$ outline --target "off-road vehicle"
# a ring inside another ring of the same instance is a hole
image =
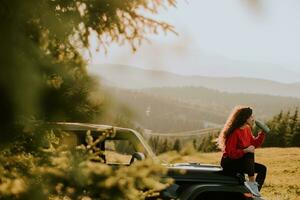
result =
[[[225,200],[234,199],[232,200],[257,199],[261,199],[263,198],[254,197],[248,189],[244,185],[244,176],[240,174],[234,175],[232,176],[224,175],[221,166],[197,163],[187,163],[169,164],[161,162],[161,164],[168,168],[168,176],[174,179],[175,183],[164,191],[161,194],[160,198],[165,199],[198,200],[206,199],[217,200],[221,199]],[[138,160],[142,160],[148,158],[159,161],[150,147],[139,132],[128,128],[112,127],[113,126],[81,123],[62,123],[52,123],[47,126],[54,131],[69,132],[67,140],[69,144],[77,145],[84,143],[87,131],[94,137],[96,138],[102,135],[106,135],[104,140],[99,144],[99,148],[104,152],[101,159],[107,164],[116,167],[123,165],[129,165]]]

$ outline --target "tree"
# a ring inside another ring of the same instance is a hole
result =
[[[155,153],[159,153],[159,146],[160,142],[159,144],[160,141],[158,136],[150,136],[149,143],[149,144],[155,152]]]
[[[194,137],[193,141],[193,145],[194,149],[197,149],[198,143],[196,139]]]
[[[181,144],[179,139],[177,138],[174,143],[173,147],[173,151],[174,150],[178,152],[179,152],[181,148]]]
[[[155,169],[152,164],[140,163],[139,166],[113,171],[109,166],[98,163],[93,163],[85,155],[89,153],[90,144],[80,149],[71,149],[55,148],[51,141],[55,136],[49,131],[28,126],[24,127],[30,121],[70,121],[93,122],[102,117],[107,106],[106,95],[101,89],[97,81],[87,73],[86,62],[81,55],[81,51],[89,48],[89,37],[95,32],[99,40],[99,48],[106,50],[108,45],[113,42],[120,44],[129,43],[134,51],[149,33],[157,34],[159,30],[168,31],[173,31],[172,26],[141,15],[142,11],[153,14],[157,13],[159,6],[175,5],[175,0],[158,1],[154,0],[35,0],[28,1],[14,0],[0,0],[0,41],[1,45],[0,50],[1,69],[0,78],[0,148],[0,167],[1,171],[0,184],[0,193],[1,199],[63,199],[136,199],[145,197],[140,194],[147,189],[152,190],[149,184],[145,186],[142,182],[146,181],[163,189],[162,185],[144,177],[135,177],[140,169],[151,170],[146,173],[152,178],[159,174],[159,170]],[[126,180],[137,183],[136,179],[143,179],[140,185],[132,184],[123,184],[125,188],[120,188],[118,173],[124,179],[124,173],[135,174]],[[121,117],[119,121],[129,123]],[[103,183],[108,180],[110,187]],[[41,145],[45,142],[49,148]],[[106,194],[98,191],[106,191]],[[18,124],[22,125],[20,130]]]
[[[266,139],[263,145],[264,146],[271,147],[281,147],[298,146],[300,145],[299,141],[299,126],[298,109],[297,107],[292,115],[290,111],[285,112],[284,114],[282,110],[278,115],[276,115],[270,120],[265,123],[270,127],[271,131],[268,135],[267,133]]]
[[[96,1],[88,0],[34,0],[30,1],[12,0],[1,0],[0,5],[1,29],[0,34],[1,50],[0,50],[2,69],[0,77],[0,115],[1,142],[10,141],[17,133],[13,128],[16,122],[24,122],[24,119],[40,119],[48,121],[62,121],[66,120],[87,121],[93,121],[103,113],[105,96],[99,89],[96,82],[87,74],[86,64],[79,51],[89,48],[89,37],[94,31],[99,39],[99,47],[105,50],[110,43],[115,42],[119,44],[129,43],[134,51],[145,38],[148,33],[157,34],[159,30],[168,31],[173,31],[173,27],[165,23],[157,21],[149,17],[144,16],[141,11],[157,14],[159,7],[168,5],[175,6],[175,0],[156,1],[148,0],[101,0]]]
[[[206,152],[214,152],[219,150],[218,147],[216,140],[218,138],[218,134],[216,133],[209,133],[209,134],[204,136],[201,140],[200,145],[199,145],[197,150],[199,151]]]
[[[289,130],[289,125],[290,111],[289,111],[284,115],[283,115],[277,127],[277,143],[279,147],[283,147],[287,146],[288,135],[290,135]]]
[[[296,126],[295,131],[293,135],[292,142],[292,146],[300,147],[300,123],[299,120]]]
[[[298,109],[297,107],[291,121],[291,128],[292,132],[291,145],[294,146],[300,147],[300,121],[298,117]]]
[[[271,130],[270,134],[268,134],[268,135],[265,142],[264,142],[263,146],[270,147],[268,146],[281,147],[286,145],[286,132],[288,128],[287,122],[288,122],[289,115],[289,111],[288,114],[284,115],[283,111],[279,111],[281,112],[279,114],[274,116],[271,120],[266,123],[269,126]]]
[[[298,122],[298,108],[296,108],[294,112],[293,116],[291,116],[290,125],[291,131],[293,132]]]
[[[288,146],[293,146],[293,142],[294,134],[296,134],[297,129],[296,131],[298,120],[298,108],[296,108],[293,115],[292,116],[291,115],[288,123],[289,129],[287,137],[287,143],[290,145]]]
[[[166,138],[165,138],[163,143],[161,143],[162,146],[160,148],[160,153],[166,152],[170,150],[169,145],[168,139]]]

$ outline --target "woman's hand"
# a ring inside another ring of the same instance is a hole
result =
[[[254,153],[255,149],[256,148],[252,145],[250,145],[250,146],[242,150],[246,153]]]

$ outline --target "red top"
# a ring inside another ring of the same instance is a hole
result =
[[[255,148],[259,147],[263,142],[266,135],[262,132],[259,133],[257,137],[254,137],[251,130],[250,126],[247,125],[245,128],[238,128],[235,130],[233,132],[226,140],[225,147],[225,149],[223,153],[223,157],[228,157],[233,159],[237,159],[242,157],[245,153],[243,150],[251,145],[255,146]]]

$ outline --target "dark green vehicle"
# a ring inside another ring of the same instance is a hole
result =
[[[197,163],[187,163],[169,164],[160,162],[168,169],[168,176],[173,178],[175,182],[174,184],[161,193],[160,198],[165,199],[198,200],[206,199],[211,200],[221,199],[226,200],[231,199],[238,200],[255,199],[259,200],[263,198],[254,197],[248,189],[244,185],[244,175],[228,176],[224,175],[220,166]],[[68,144],[78,145],[84,143],[87,130],[95,139],[102,135],[106,138],[99,144],[99,148],[105,153],[101,157],[106,164],[117,167],[121,165],[129,165],[138,160],[142,160],[148,158],[159,161],[148,144],[143,138],[141,134],[134,130],[126,128],[115,127],[103,125],[80,123],[51,123],[50,128],[54,131],[61,131],[71,133],[66,140]],[[185,173],[180,172],[185,171]]]

